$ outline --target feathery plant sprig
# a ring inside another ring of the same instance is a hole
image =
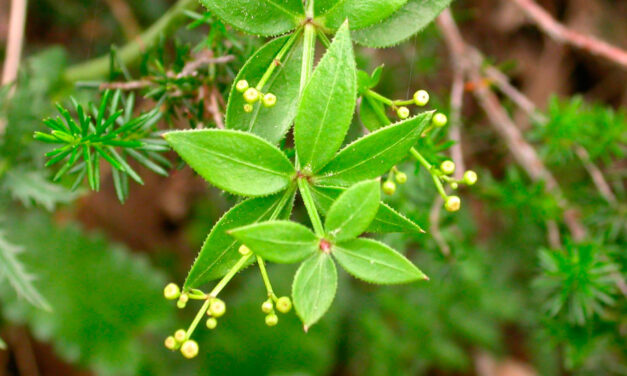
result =
[[[58,104],[57,108],[61,116],[45,119],[44,123],[51,129],[51,133],[35,132],[34,139],[51,144],[61,145],[46,154],[49,159],[45,166],[62,165],[52,180],[57,181],[67,174],[76,176],[72,185],[73,190],[79,187],[86,176],[91,189],[97,192],[100,188],[101,173],[100,164],[102,159],[112,166],[112,174],[117,196],[123,203],[128,196],[129,177],[138,183],[143,185],[143,180],[129,163],[129,159],[133,159],[155,173],[166,176],[170,163],[161,153],[169,150],[156,125],[161,117],[158,107],[152,110],[134,117],[133,112],[136,96],[132,93],[126,96],[119,90],[104,92],[98,107],[91,103],[86,108],[72,100],[77,115],[74,119],[69,110]]]

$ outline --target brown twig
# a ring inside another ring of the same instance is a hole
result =
[[[493,66],[488,65],[484,67],[484,72],[490,77],[493,82],[500,90],[504,94],[526,113],[530,117],[542,124],[546,124],[548,120],[545,116],[538,111],[534,103],[510,83],[506,76]],[[574,150],[592,179],[597,189],[604,199],[612,204],[617,202],[616,198],[605,178],[602,172],[592,161],[587,151],[579,145],[576,145]]]
[[[194,75],[198,70],[198,69],[204,65],[213,64],[223,64],[232,61],[235,57],[232,55],[228,55],[217,57],[208,56],[205,52],[205,54],[201,54],[186,64],[180,72],[176,74],[172,72],[168,72],[168,76],[173,77],[178,79]],[[99,90],[110,89],[133,90],[141,89],[149,86],[153,83],[149,76],[148,78],[134,81],[114,82],[105,82],[99,85]]]
[[[113,15],[120,25],[128,41],[136,38],[141,32],[141,28],[129,5],[123,0],[106,0],[107,3]]]
[[[568,227],[574,240],[582,240],[587,232],[579,220],[577,212],[570,207],[563,197],[556,179],[546,167],[534,149],[524,138],[521,132],[516,126],[490,87],[486,85],[477,85],[473,92],[479,104],[487,115],[491,125],[504,140],[517,163],[525,170],[534,181],[544,181],[547,192],[554,194],[564,211],[564,221]],[[482,57],[465,43],[455,23],[448,8],[437,18],[437,22],[448,46],[453,60],[458,60],[472,82],[482,82],[483,78],[480,71]]]
[[[23,42],[26,17],[27,0],[12,0],[11,5],[9,25],[6,52],[6,58],[4,64],[1,84],[4,85],[14,82],[17,76],[21,55]]]
[[[453,61],[452,65],[453,71],[453,77],[450,100],[450,125],[449,136],[451,140],[455,142],[451,149],[451,157],[456,166],[454,177],[457,179],[462,179],[465,168],[465,164],[463,156],[461,133],[461,116],[463,103],[464,85],[464,76],[463,69],[457,61]]]
[[[225,127],[222,117],[222,114],[219,107],[218,103],[218,99],[221,95],[215,86],[213,86],[210,93],[209,98],[209,109],[211,113],[217,128],[222,129]]]
[[[13,0],[11,3],[10,17],[7,40],[6,55],[0,85],[6,85],[12,83],[16,80],[20,64],[22,48],[24,36],[24,30],[26,18],[27,0]],[[4,133],[6,126],[6,119],[0,119],[0,134]],[[15,90],[15,84],[9,93],[10,96]]]
[[[605,179],[602,172],[592,161],[588,152],[581,145],[576,145],[574,148],[575,153],[581,161],[589,175],[591,176],[592,180],[602,197],[611,204],[615,204],[617,200],[611,189],[609,185]]]
[[[592,54],[603,57],[627,69],[627,51],[611,45],[599,39],[579,33],[566,27],[553,18],[549,13],[539,6],[532,0],[512,0],[537,26],[553,39],[558,42],[568,44],[586,51]]]

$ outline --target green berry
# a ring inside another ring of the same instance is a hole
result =
[[[179,298],[177,302],[177,307],[181,309],[185,308],[186,305],[189,300],[189,295],[186,293],[182,293]]]
[[[414,103],[418,106],[425,106],[429,101],[429,95],[427,91],[423,90],[419,90],[414,93],[413,97]]]
[[[253,106],[250,104],[248,103],[244,105],[244,111],[248,113],[252,112],[253,110]]]
[[[451,182],[450,185],[451,188],[454,189],[458,189],[458,183],[456,182]]]
[[[409,109],[406,107],[402,106],[397,109],[397,114],[400,119],[405,119],[409,117],[410,113]]]
[[[292,304],[290,298],[286,296],[283,296],[278,299],[276,303],[277,310],[282,313],[286,313],[290,311],[292,307]]]
[[[445,174],[450,175],[454,173],[455,169],[455,163],[449,160],[442,162],[442,164],[440,166],[440,170]]]
[[[445,205],[445,209],[450,212],[454,212],[459,210],[461,205],[461,201],[459,197],[457,196],[449,196],[446,200]]]
[[[382,188],[383,192],[388,195],[392,195],[395,193],[396,189],[396,185],[394,182],[390,181],[387,181],[383,183]]]
[[[176,346],[177,342],[173,336],[169,336],[165,339],[164,343],[165,347],[170,350],[174,350]]]
[[[194,358],[198,354],[199,348],[197,342],[193,340],[186,340],[182,345],[180,350],[183,356],[188,359]]]
[[[433,125],[434,125],[437,127],[444,127],[447,123],[447,116],[442,113],[437,113],[433,116],[432,121]]]
[[[476,172],[473,171],[473,170],[469,170],[465,172],[463,176],[463,179],[466,184],[470,186],[475,184],[476,183],[478,178]]]
[[[268,314],[265,318],[265,321],[266,325],[272,327],[272,326],[276,326],[278,323],[278,317],[276,314],[270,313],[272,314]]]
[[[184,341],[186,337],[186,331],[183,329],[178,329],[174,334],[173,338],[179,343]]]
[[[211,317],[207,319],[206,323],[206,327],[211,330],[215,329],[216,328],[218,323],[216,318],[212,317]]]
[[[242,256],[250,255],[251,251],[247,246],[242,244],[239,248],[238,251]]]
[[[236,90],[239,92],[243,92],[249,88],[249,85],[247,81],[245,80],[241,80],[236,83]]]
[[[169,300],[173,300],[179,298],[180,294],[180,288],[174,283],[169,283],[164,289],[164,297]]]
[[[260,94],[258,90],[254,88],[247,88],[243,95],[246,102],[250,104],[254,103],[259,100],[260,96]]]
[[[261,309],[264,313],[268,314],[272,312],[274,307],[273,308],[273,304],[271,300],[267,300],[262,303]]]
[[[272,107],[276,104],[277,100],[277,98],[274,94],[270,93],[266,94],[265,94],[262,99],[263,105],[266,107]]]
[[[397,183],[401,184],[405,184],[407,181],[407,175],[403,172],[397,172],[395,175],[395,179]]]
[[[226,311],[226,306],[224,302],[221,300],[216,298],[215,297],[210,304],[208,312],[211,315],[217,318],[223,316]]]

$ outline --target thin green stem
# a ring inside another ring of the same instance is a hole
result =
[[[304,88],[308,82],[312,72],[313,68],[313,64],[315,52],[316,31],[314,25],[308,22],[304,27],[304,47],[302,64],[301,69],[300,90],[299,95],[302,95]]]
[[[263,258],[259,256],[256,256],[257,261],[263,281],[268,293],[268,296],[272,298],[277,298],[274,294],[272,286],[267,272]],[[280,214],[288,200],[294,194],[295,187],[290,187],[283,196],[281,200],[271,215],[269,220],[273,220],[277,218]]]
[[[256,86],[257,90],[261,91],[263,87],[267,82],[287,52],[289,51],[300,34],[302,27],[299,27],[290,37],[275,57],[273,61],[267,69],[262,77]]]
[[[410,152],[427,171],[431,172],[433,167],[413,146],[410,150]]]
[[[166,13],[143,33],[132,41],[128,43],[118,50],[118,56],[124,64],[129,64],[137,60],[146,49],[156,42],[161,35],[167,33],[176,27],[180,21],[184,20],[184,10],[194,10],[200,3],[196,0],[179,0],[176,4],[171,7]],[[71,66],[65,72],[64,78],[70,82],[95,79],[106,75],[109,69],[109,54],[94,59]]]
[[[307,18],[312,19],[314,18],[314,0],[308,0],[306,9],[305,14]]]
[[[318,213],[310,190],[309,183],[303,178],[299,178],[298,181],[299,191],[303,200],[314,229],[314,232],[320,237],[324,237],[324,231],[322,223],[320,217]]]
[[[387,106],[395,107],[394,101],[390,100],[392,99],[387,98],[380,94],[372,90],[368,90],[367,95],[372,98],[383,103],[389,105]]]
[[[268,297],[274,299],[276,298],[266,269],[264,260],[259,256],[257,256],[257,261],[262,277],[265,286],[268,294]]]
[[[414,101],[411,99],[407,100],[394,100],[393,102],[395,106],[403,106],[410,105],[414,104]]]
[[[410,152],[417,160],[429,173],[431,175],[437,190],[443,199],[446,200],[448,196],[445,191],[439,176],[435,171],[434,167],[413,147],[410,150]]]
[[[206,313],[211,303],[211,299],[216,297],[222,290],[245,264],[252,255],[252,253],[250,253],[241,257],[238,261],[220,281],[208,295],[206,300],[186,332],[186,339],[189,339],[203,317]]]
[[[329,48],[331,43],[326,34],[320,29],[318,29],[317,32],[320,40],[324,46],[325,48]]]

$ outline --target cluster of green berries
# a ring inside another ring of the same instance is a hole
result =
[[[261,308],[262,312],[266,314],[265,321],[266,325],[271,327],[278,324],[278,317],[275,312],[275,308],[279,312],[284,314],[289,312],[292,307],[292,303],[289,297],[285,296],[277,298],[276,296],[272,296],[262,303]]]
[[[405,184],[407,181],[407,176],[404,172],[400,171],[395,167],[393,167],[390,172],[386,181],[382,185],[382,190],[385,194],[389,195],[393,195],[396,190],[396,183],[401,184]]]
[[[169,283],[164,289],[164,297],[169,300],[177,300],[177,308],[184,308],[190,299],[201,300],[205,300],[206,313],[209,316],[206,322],[207,329],[215,329],[218,323],[217,319],[226,313],[226,305],[224,301],[215,297],[211,297],[199,290],[192,289],[188,292],[181,292],[179,286],[174,283]],[[198,344],[189,338],[192,332],[187,332],[183,329],[179,329],[173,335],[166,338],[165,343],[166,348],[173,350],[180,350],[183,356],[189,359],[195,357],[198,353]]]
[[[448,183],[452,189],[457,189],[460,183],[470,186],[474,185],[477,181],[478,177],[476,173],[472,170],[468,170],[464,172],[462,179],[454,179],[449,176],[455,172],[456,166],[454,162],[449,160],[446,160],[440,164],[438,171],[439,178],[443,181]],[[444,205],[446,210],[450,212],[454,212],[459,210],[461,206],[461,199],[455,195],[449,195],[451,196],[446,196]]]
[[[244,112],[252,112],[253,108],[253,104],[259,101],[266,107],[272,107],[277,103],[277,98],[274,94],[270,93],[263,93],[254,87],[250,87],[248,82],[245,80],[241,80],[236,83],[236,90],[243,94],[244,100],[247,102],[244,106]]]
[[[166,338],[164,343],[166,348],[173,351],[180,350],[181,354],[186,358],[189,359],[193,358],[198,355],[199,349],[198,343],[193,340],[188,338],[187,333],[184,329],[179,329],[173,335]]]

